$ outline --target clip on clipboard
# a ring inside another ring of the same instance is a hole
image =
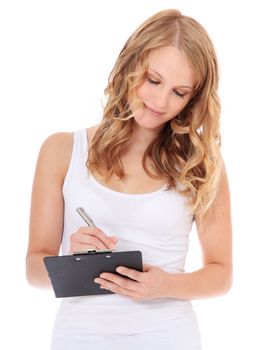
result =
[[[56,298],[90,295],[109,294],[113,294],[113,292],[100,288],[99,284],[95,283],[94,279],[99,276],[101,272],[110,272],[118,274],[115,269],[119,266],[125,266],[139,271],[143,271],[142,254],[140,251],[124,251],[120,252],[112,251],[104,251],[91,250],[83,252],[77,252],[72,255],[56,256],[50,256],[43,259],[51,281],[55,294]]]

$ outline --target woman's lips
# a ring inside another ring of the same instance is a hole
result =
[[[145,109],[147,110],[152,114],[156,116],[160,116],[161,115],[165,113],[154,109],[150,107],[145,104]]]

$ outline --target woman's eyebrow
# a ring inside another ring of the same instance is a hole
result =
[[[156,74],[161,78],[163,79],[162,75],[153,69],[150,68],[149,70],[151,71],[150,74],[152,72]]]
[[[151,68],[149,68],[149,72],[151,73],[152,72],[159,76],[161,79],[164,79],[162,75],[158,72],[155,70]],[[182,88],[186,88],[192,90],[194,90],[194,87],[193,87],[186,85],[179,85],[176,87]]]

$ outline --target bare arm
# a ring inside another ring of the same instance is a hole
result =
[[[73,136],[69,133],[60,133],[51,136],[45,141],[41,148],[38,159],[33,184],[31,202],[29,241],[26,259],[26,264],[27,278],[30,284],[36,287],[45,288],[50,288],[51,284],[43,263],[43,257],[53,255],[58,255],[61,243],[63,224],[63,202],[62,189],[63,183],[68,167],[72,150]]]
[[[73,135],[69,133],[60,133],[50,136],[44,143],[40,151],[36,168],[32,192],[31,205],[29,242],[26,259],[26,269],[28,282],[33,286],[41,288],[51,288],[51,283],[44,265],[43,260],[44,256],[58,255],[60,248],[62,238],[64,214],[64,204],[62,188],[65,176],[67,172],[71,156],[73,140]],[[70,253],[90,249],[113,249],[118,241],[115,237],[109,237],[98,228],[84,227],[79,227],[70,237]]]
[[[223,164],[219,189],[215,201],[210,209],[204,217],[196,216],[196,225],[202,252],[203,260],[203,267],[195,272],[175,275],[172,275],[170,281],[175,287],[172,293],[174,297],[189,299],[196,299],[220,295],[225,293],[230,289],[232,282],[232,232],[229,189],[225,166]]]
[[[223,164],[221,179],[218,193],[212,206],[204,217],[196,217],[196,223],[203,256],[203,267],[196,271],[187,273],[171,274],[158,267],[146,265],[143,273],[123,267],[119,268],[118,272],[135,280],[135,282],[127,280],[119,276],[107,273],[103,273],[100,277],[96,279],[96,283],[100,283],[103,287],[117,293],[122,294],[137,299],[171,298],[184,299],[197,299],[220,295],[226,293],[230,288],[232,281],[232,236],[229,189],[225,168]]]

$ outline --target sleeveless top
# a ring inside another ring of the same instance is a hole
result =
[[[64,226],[62,242],[62,254],[68,254],[69,250],[70,235],[86,224],[76,211],[76,207],[82,207],[89,213],[97,227],[101,228],[107,235],[117,236],[118,240],[115,251],[141,250],[144,263],[158,266],[170,273],[179,273],[183,272],[189,241],[189,234],[192,228],[193,218],[188,207],[186,198],[174,190],[168,190],[165,186],[154,192],[142,194],[130,194],[118,192],[106,187],[98,182],[87,170],[86,163],[88,152],[87,130],[74,131],[74,144],[69,168],[64,182],[63,191],[65,205],[64,216]],[[169,298],[146,301],[136,301],[129,298],[114,294],[106,295],[75,297],[62,299],[55,323],[55,332],[61,331],[63,335],[66,331],[79,333],[81,337],[88,335],[132,334],[166,329],[168,324],[179,318],[193,312],[190,301]]]

